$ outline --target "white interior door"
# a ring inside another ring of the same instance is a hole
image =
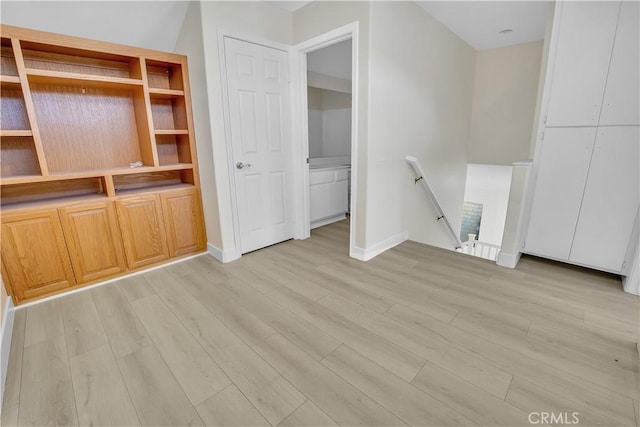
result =
[[[284,51],[226,37],[224,41],[228,92],[234,179],[241,251],[245,253],[292,238],[294,232],[293,179],[293,158],[290,137],[289,89],[288,78],[288,54]]]

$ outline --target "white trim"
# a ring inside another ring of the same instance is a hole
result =
[[[207,250],[208,254],[212,256],[222,263],[227,263],[239,259],[241,255],[240,251],[235,249],[224,251],[218,248],[210,243],[207,243]]]
[[[185,261],[199,257],[207,254],[207,251],[168,262],[145,269],[133,272],[97,283],[78,288],[62,293],[57,294],[34,301],[22,304],[17,309],[22,309],[42,303],[89,290],[124,279],[139,275]]]
[[[297,225],[295,235],[295,239],[304,239],[310,237],[309,190],[309,167],[307,163],[308,153],[308,128],[306,58],[306,54],[349,39],[352,40],[352,91],[351,175],[351,191],[350,256],[359,259],[371,259],[380,252],[369,256],[367,251],[357,247],[355,235],[357,216],[358,146],[359,122],[359,22],[353,22],[293,46],[292,53],[292,79],[293,85],[292,92],[294,96],[292,101],[293,133],[292,141],[300,141],[301,147],[298,152],[295,170],[296,182],[300,183],[299,193],[297,197],[296,210]]]
[[[0,379],[1,383],[0,398],[0,402],[3,400],[7,373],[10,353],[13,329],[15,312],[15,309],[12,302],[11,297],[8,297],[6,305],[4,308],[2,323],[2,327],[0,339],[1,352],[0,357],[0,366],[1,372]]]
[[[362,261],[367,261],[388,250],[408,240],[409,233],[407,229],[405,231],[377,243],[366,248],[361,248],[356,246],[352,247],[350,255],[354,258],[358,259]]]
[[[496,264],[500,266],[509,268],[513,269],[517,266],[518,262],[521,257],[522,253],[518,252],[514,254],[512,253],[507,253],[500,251],[496,259]]]
[[[340,221],[344,220],[346,218],[346,214],[342,214],[326,218],[316,221],[311,224],[310,228],[313,229],[320,227]]]
[[[631,267],[628,275],[623,278],[623,288],[625,292],[637,295],[640,295],[640,260],[638,257],[640,254],[637,254],[635,260]]]

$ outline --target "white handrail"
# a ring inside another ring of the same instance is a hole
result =
[[[438,221],[442,220],[447,228],[456,245],[455,248],[458,249],[462,247],[462,242],[449,221],[435,194],[434,194],[421,166],[416,158],[411,156],[407,156],[406,159],[409,164],[413,169],[416,176],[415,183],[421,183],[421,184],[435,208],[438,215],[437,219]]]

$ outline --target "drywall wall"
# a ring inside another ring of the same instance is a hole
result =
[[[369,19],[371,4],[370,2],[347,1],[343,2],[327,2],[315,1],[295,11],[293,15],[293,41],[297,44],[308,40],[350,23],[358,22],[359,26],[358,59],[359,63],[358,74],[358,99],[353,101],[358,103],[359,118],[358,123],[358,175],[351,177],[357,182],[356,215],[355,245],[360,248],[365,248],[365,232],[367,220],[365,208],[365,203],[367,191],[367,164],[366,160],[368,129],[368,100],[369,68]]]
[[[309,155],[310,159],[329,157],[339,157],[350,158],[351,152],[351,95],[346,93],[308,87],[308,107]]]
[[[502,241],[509,198],[512,173],[512,166],[473,164],[468,164],[464,201],[483,205],[483,209],[479,235],[477,239],[483,242],[500,245]]]
[[[368,165],[366,243],[372,245],[387,240],[408,230],[410,239],[442,247],[453,248],[453,243],[444,226],[438,222],[436,212],[419,186],[414,185],[413,175],[404,157],[411,154],[419,159],[437,196],[455,229],[459,231],[463,202],[467,162],[467,147],[473,89],[474,50],[413,2],[372,2],[370,70]]]
[[[469,163],[489,164],[510,165],[514,162],[529,158],[530,146],[538,88],[543,45],[543,41],[539,41],[501,48],[476,52],[474,92],[469,147]]]
[[[230,253],[236,251],[233,230],[233,215],[231,205],[231,188],[228,172],[226,138],[224,125],[222,85],[218,52],[218,32],[223,31],[286,44],[292,44],[292,13],[264,2],[193,2],[190,7],[190,11],[180,33],[174,51],[190,56],[191,93],[199,96],[194,98],[194,121],[197,139],[200,171],[203,187],[203,197],[207,199],[204,211],[209,243],[225,253]],[[194,26],[200,26],[202,33],[202,47],[194,40]]]
[[[341,42],[307,54],[307,70],[317,73],[341,79],[351,80],[351,75],[352,39]]]
[[[172,50],[181,27],[189,3],[182,1],[4,1],[0,2],[0,21],[5,24],[128,45],[165,51]]]
[[[204,60],[204,50],[201,17],[200,2],[191,2],[187,11],[182,29],[173,50],[188,55],[189,76],[191,89],[192,107],[196,141],[199,172],[207,238],[214,246],[221,248],[221,235],[219,210],[213,160],[212,130],[210,125],[209,102],[207,95],[207,81]]]

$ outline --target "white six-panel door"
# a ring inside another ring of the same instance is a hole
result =
[[[290,133],[288,66],[288,54],[284,51],[226,37],[224,41],[233,163],[237,211],[239,226],[241,252],[245,253],[292,238],[294,231],[293,204],[293,160]]]

